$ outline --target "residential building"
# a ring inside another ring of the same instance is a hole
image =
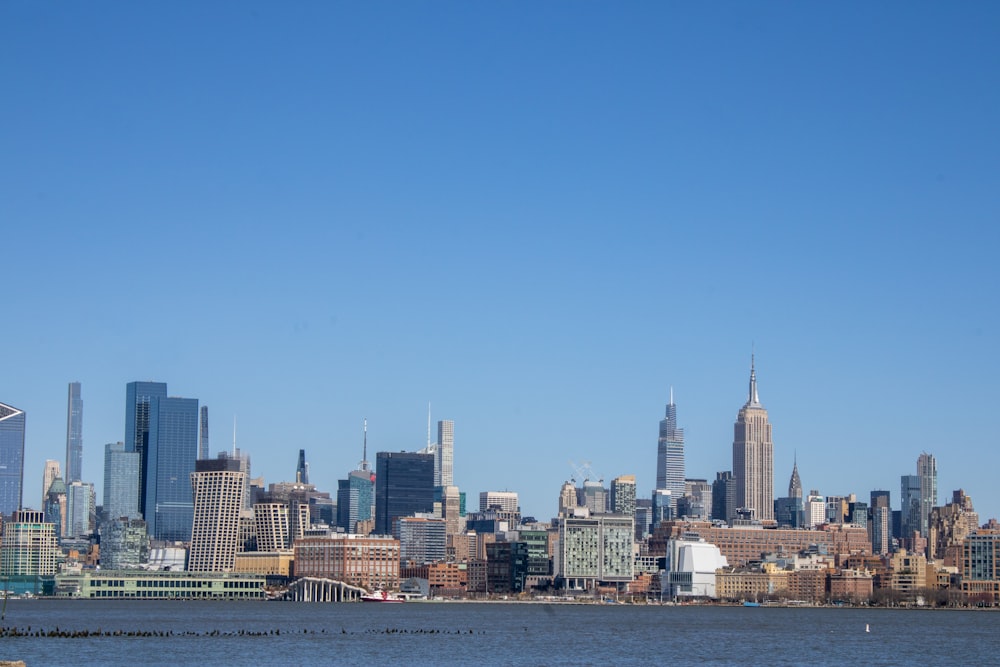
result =
[[[768,421],[768,412],[759,401],[754,363],[752,358],[748,401],[739,411],[734,428],[733,457],[733,474],[735,481],[735,514],[727,518],[732,520],[741,514],[762,521],[774,520],[773,505],[773,455],[772,428]]]
[[[341,528],[348,533],[355,533],[359,521],[369,521],[373,518],[375,477],[373,471],[360,469],[349,472],[346,480],[338,480],[337,505],[337,526]]]
[[[889,553],[892,542],[892,513],[890,501],[890,492],[883,490],[873,490],[871,494],[869,530],[872,546],[872,553],[878,555],[884,555]]]
[[[59,551],[54,524],[45,521],[42,511],[28,510],[21,510],[14,513],[11,520],[4,522],[2,537],[0,541],[0,576],[7,577],[55,575]]]
[[[928,541],[934,561],[941,561],[948,566],[958,566],[962,558],[962,544],[968,536],[979,528],[979,517],[973,506],[972,499],[960,489],[953,492],[952,502],[932,510],[929,523]]]
[[[657,451],[657,467],[656,490],[670,490],[671,516],[675,516],[678,499],[684,495],[685,465],[684,438],[684,430],[677,427],[676,406],[673,399],[673,389],[671,388],[669,402],[666,407],[664,419],[660,421]]]
[[[62,537],[78,538],[87,537],[93,533],[94,527],[91,523],[91,518],[95,511],[94,504],[94,491],[93,484],[75,481],[66,486],[67,510],[66,530]]]
[[[920,479],[920,531],[922,536],[929,536],[929,521],[932,510],[937,506],[937,473],[935,456],[924,452],[919,455],[917,462],[917,474]]]
[[[487,592],[492,595],[516,595],[525,591],[528,567],[528,548],[526,543],[519,542],[498,541],[487,545],[487,556],[486,560],[487,576]]]
[[[208,406],[203,405],[200,408],[199,429],[198,460],[209,459],[210,444],[209,435],[209,429]]]
[[[246,483],[246,474],[239,459],[221,458],[197,461],[191,479],[194,496],[194,502],[188,570],[195,572],[227,572],[233,570],[236,554],[239,550],[240,518]]]
[[[438,422],[438,437],[437,444],[434,450],[434,486],[441,487],[454,485],[453,461],[454,433],[454,422],[450,420],[443,420]]]
[[[823,496],[819,494],[818,490],[812,489],[808,494],[805,505],[805,528],[815,528],[827,523],[826,512],[826,502]]]
[[[921,531],[922,526],[921,511],[922,504],[921,495],[921,477],[917,475],[901,475],[901,501],[900,532],[897,537],[909,540],[915,532],[926,537],[926,533]],[[912,544],[907,544],[908,548],[912,551]]]
[[[66,460],[66,466],[64,480],[70,484],[81,481],[82,469],[82,455],[83,445],[82,436],[83,402],[81,394],[81,382],[70,382],[68,386]]]
[[[67,488],[61,477],[57,476],[50,485],[43,508],[43,520],[54,525],[56,537],[60,539],[67,535],[68,505]]]
[[[399,517],[395,522],[394,536],[399,540],[400,548],[400,560],[402,564],[411,563],[424,563],[446,560],[446,522],[442,519],[418,517]]]
[[[434,508],[434,455],[404,452],[378,452],[376,458],[376,467],[375,534],[390,535],[396,519],[421,513],[432,513]]]
[[[632,580],[634,571],[633,543],[634,527],[633,517],[627,516],[606,514],[583,518],[567,517],[560,520],[558,542],[556,550],[555,573],[562,581],[565,588],[572,590],[593,590],[599,582],[612,583],[624,583]]]
[[[636,482],[635,475],[622,475],[612,480],[611,485],[611,513],[631,516],[635,516],[636,506]]]
[[[974,604],[1000,605],[1000,530],[993,528],[981,528],[967,537],[964,542],[961,570],[961,588]]]
[[[603,485],[603,480],[594,481],[594,480],[585,479],[580,487],[576,489],[578,506],[587,508],[591,514],[602,514],[608,512],[608,491]]]
[[[0,461],[4,462],[0,470],[0,512],[4,519],[9,519],[22,505],[22,489],[26,416],[25,412],[6,404],[0,403]]]
[[[149,561],[150,540],[147,531],[147,526],[143,520],[123,516],[106,520],[101,527],[101,549],[100,556],[102,568],[110,570],[133,569],[138,568]]]

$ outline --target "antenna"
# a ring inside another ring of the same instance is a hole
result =
[[[359,465],[359,469],[363,471],[369,471],[369,465],[367,459],[367,420],[365,417],[363,420],[363,456],[362,460]]]

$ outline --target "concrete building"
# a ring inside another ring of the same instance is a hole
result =
[[[50,485],[42,511],[44,521],[54,525],[56,538],[60,539],[67,535],[67,524],[69,515],[67,489],[62,477],[56,477]]]
[[[667,579],[665,585],[661,584],[664,595],[668,598],[716,598],[716,570],[728,567],[728,562],[716,545],[707,543],[704,539],[682,539],[669,540],[666,575]]]
[[[295,573],[296,577],[311,577],[328,578],[369,589],[398,590],[400,581],[400,543],[395,538],[386,536],[369,536],[336,534],[324,537],[304,537],[295,541]]]
[[[592,515],[607,513],[609,506],[608,490],[603,485],[603,480],[596,480],[585,479],[580,487],[576,488],[577,498],[577,505],[580,507],[586,507]]]
[[[826,508],[826,500],[817,490],[813,489],[808,494],[805,504],[805,528],[816,528],[827,523]]]
[[[479,493],[479,511],[484,512],[489,509],[494,508],[509,512],[520,512],[519,500],[517,492],[503,491],[484,491]]]
[[[67,495],[67,511],[66,530],[64,537],[76,538],[87,537],[95,531],[91,519],[95,512],[94,501],[95,492],[92,484],[76,481],[71,483],[66,487]]]
[[[525,591],[528,563],[528,551],[527,544],[523,542],[498,541],[487,545],[487,592],[492,595],[517,595]]]
[[[442,420],[437,423],[438,431],[438,438],[434,453],[434,486],[439,487],[454,486],[453,460],[454,454],[454,422],[450,420]]]
[[[772,428],[768,421],[768,412],[759,401],[754,363],[752,358],[748,400],[739,412],[734,427],[733,458],[733,476],[735,480],[735,514],[727,518],[731,521],[742,513],[760,521],[774,520],[773,507],[774,500]]]
[[[735,480],[731,471],[717,472],[716,480],[712,483],[712,508],[710,518],[716,521],[730,521],[735,515]]]
[[[194,572],[227,572],[233,570],[236,555],[239,550],[240,518],[246,483],[246,473],[240,460],[232,458],[198,460],[191,476],[191,484],[194,494],[194,502],[188,570]]]
[[[931,512],[937,505],[937,473],[935,456],[924,452],[919,455],[917,462],[917,474],[920,479],[919,485],[920,493],[920,533],[926,537],[929,533],[929,523]]]
[[[933,560],[940,561],[949,566],[958,566],[963,558],[963,550],[962,545],[968,536],[979,528],[979,517],[973,506],[972,499],[960,489],[953,492],[953,497],[950,503],[933,509],[930,514],[928,541]]]
[[[223,600],[262,600],[266,598],[265,577],[253,574],[213,573],[193,573],[181,571],[142,571],[84,570],[77,573],[56,576],[56,588],[62,595],[78,598],[105,599],[200,599]]]
[[[0,577],[30,577],[54,575],[57,569],[57,563],[60,552],[56,536],[55,525],[45,521],[42,511],[26,510],[16,511],[11,520],[4,522],[2,537],[0,541]]]
[[[961,591],[969,596],[971,603],[978,604],[1000,605],[1000,530],[994,529],[982,528],[967,536],[964,542],[961,568]]]
[[[562,579],[564,587],[571,590],[593,590],[599,582],[610,583],[625,583],[633,579],[634,569],[633,544],[634,526],[633,517],[607,514],[584,518],[566,517],[559,521],[559,534],[554,565],[556,576]]]
[[[635,475],[622,475],[613,479],[611,483],[611,513],[629,516],[634,516],[636,508],[636,482]]]

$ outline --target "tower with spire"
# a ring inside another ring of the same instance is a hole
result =
[[[676,406],[674,402],[673,391],[671,386],[669,402],[666,406],[665,418],[660,421],[657,454],[657,467],[656,490],[669,490],[671,514],[676,514],[677,501],[685,493],[685,466],[684,443],[684,430],[677,427]]]
[[[755,355],[752,353],[748,400],[739,411],[734,428],[733,457],[733,474],[735,481],[735,499],[734,510],[737,516],[727,517],[730,521],[737,518],[750,518],[762,521],[774,520],[773,447],[771,426],[768,421],[768,413],[759,400],[755,367]]]
[[[793,469],[789,484],[789,488],[788,497],[793,498],[802,499],[802,487],[799,474],[797,467],[797,455],[793,460]]]

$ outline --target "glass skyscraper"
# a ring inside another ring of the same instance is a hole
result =
[[[23,411],[0,402],[0,513],[8,520],[21,506],[22,499],[25,426],[26,419]]]
[[[137,491],[137,497],[139,513],[145,517],[146,512],[145,497],[146,479],[149,469],[148,458],[150,412],[153,400],[167,397],[167,387],[166,383],[146,382],[133,382],[126,385],[126,421],[125,450],[139,453],[139,475]]]
[[[103,500],[103,510],[106,520],[112,521],[125,517],[132,519],[140,518],[138,507],[138,484],[140,469],[138,452],[126,451],[123,442],[105,444]]]
[[[67,484],[82,480],[82,435],[83,401],[81,395],[81,382],[71,382],[68,386],[66,462],[64,479]]]
[[[434,507],[434,455],[406,452],[378,452],[376,463],[376,481],[375,522],[374,533],[384,535],[391,535],[395,520],[416,513],[432,512]]]
[[[355,533],[358,521],[371,521],[374,501],[374,477],[371,471],[361,470],[356,470],[349,473],[347,479],[338,481],[337,504],[337,526],[341,528],[348,533]]]
[[[665,418],[660,421],[657,455],[657,470],[656,489],[669,491],[671,515],[676,515],[677,500],[685,494],[685,471],[684,430],[677,427],[676,406],[673,399],[673,392],[671,388],[669,404],[666,405]]]

